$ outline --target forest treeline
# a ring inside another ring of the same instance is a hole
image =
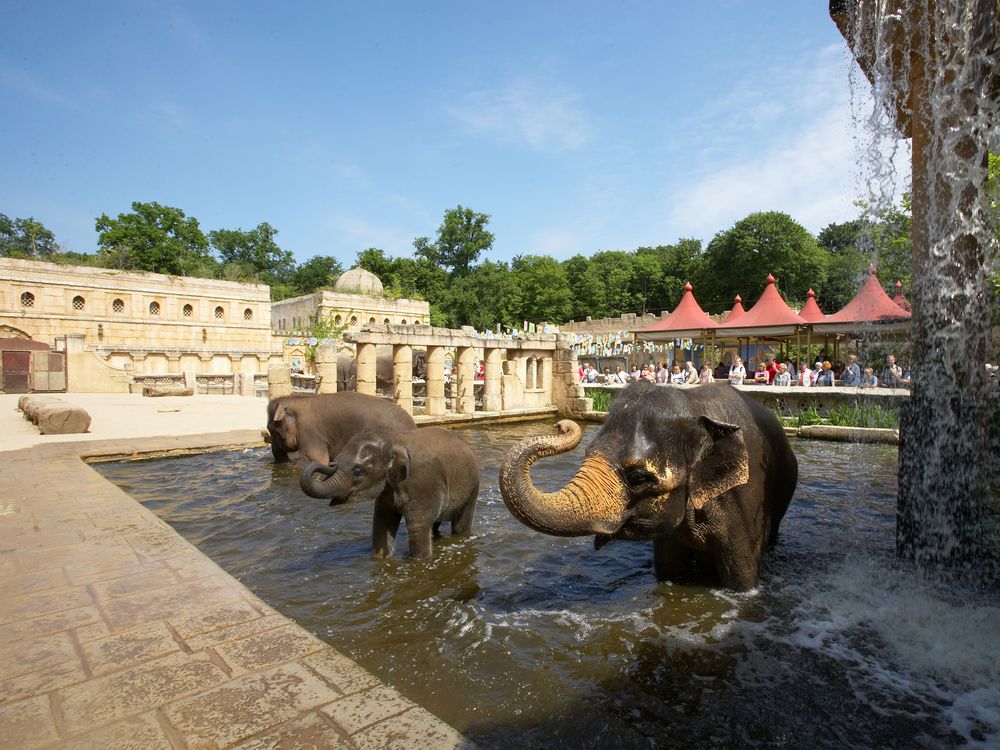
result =
[[[785,212],[754,212],[718,233],[705,245],[695,238],[681,238],[673,243],[625,250],[598,250],[561,260],[545,254],[518,254],[510,262],[487,259],[494,242],[488,215],[460,205],[445,212],[435,237],[415,237],[412,256],[392,257],[374,246],[357,252],[354,264],[372,272],[383,281],[386,296],[428,300],[433,325],[452,327],[470,325],[482,330],[503,326],[519,327],[523,321],[552,323],[672,310],[681,298],[685,283],[692,283],[699,303],[710,314],[730,309],[738,293],[747,308],[761,295],[768,273],[775,275],[780,291],[792,306],[802,305],[811,287],[825,313],[835,312],[852,299],[872,262],[890,296],[898,280],[910,290],[911,230],[910,208],[906,195],[900,204],[876,210],[859,202],[856,220],[830,223],[815,237]],[[96,218],[97,253],[62,251],[53,233],[38,220],[0,216],[0,255],[105,267],[269,284],[273,301],[329,287],[345,269],[335,257],[318,255],[300,263],[277,242],[278,231],[265,221],[252,229],[218,229],[204,233],[197,220],[176,207],[135,201],[130,212]],[[991,176],[1000,172],[1000,161],[991,156]]]

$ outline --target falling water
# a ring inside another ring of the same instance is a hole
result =
[[[873,158],[882,159],[887,141],[904,135],[912,140],[913,271],[911,347],[913,394],[902,415],[897,536],[897,551],[920,566],[981,567],[988,548],[986,517],[997,512],[995,446],[988,446],[990,420],[996,407],[995,393],[985,371],[990,333],[990,272],[996,268],[997,243],[986,185],[989,147],[1000,148],[997,132],[1000,104],[1000,5],[994,0],[846,0],[833,2],[830,9],[873,88],[876,105],[869,120]],[[885,161],[876,161],[867,181],[874,202],[884,201],[887,187]]]

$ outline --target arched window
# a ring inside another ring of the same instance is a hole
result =
[[[20,296],[20,303],[22,307],[29,308],[34,307],[35,301],[35,296],[30,292],[25,291]]]
[[[193,317],[193,312],[194,312],[192,304],[185,304],[182,309],[182,313],[184,317],[189,318]]]
[[[150,316],[154,317],[158,317],[160,314],[160,305],[158,301],[154,301],[149,304],[148,310]]]
[[[350,320],[350,324],[351,326],[355,326],[358,324],[358,320],[356,316],[352,316]]]
[[[338,326],[342,325],[342,318],[340,315],[336,315],[334,321],[335,325]]]
[[[123,300],[119,298],[115,298],[112,303],[112,311],[117,314],[122,314],[125,310],[125,305]]]
[[[217,306],[214,311],[214,315],[215,319],[219,320],[223,320],[225,316],[225,312],[223,306]]]
[[[372,316],[369,320],[369,325],[375,325],[376,323],[376,319],[373,317]]]
[[[401,322],[402,325],[406,325],[407,323],[406,319],[402,319]]]
[[[526,379],[525,388],[530,389],[536,388],[536,359],[533,357],[528,357],[526,364]]]
[[[253,321],[253,312],[251,308],[245,308],[243,315],[245,321]]]
[[[388,325],[390,324],[390,320],[389,318],[385,318],[383,322],[384,322],[384,324]]]
[[[73,309],[77,311],[81,311],[85,310],[86,304],[84,297],[77,295],[72,299],[72,305]]]
[[[415,325],[419,325],[420,323],[419,319],[414,319],[413,324]]]

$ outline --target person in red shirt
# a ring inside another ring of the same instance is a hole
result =
[[[774,377],[778,374],[779,370],[776,360],[773,357],[769,359],[766,369],[768,376],[768,381],[767,381],[769,385],[774,383]]]

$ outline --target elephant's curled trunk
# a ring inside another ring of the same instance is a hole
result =
[[[592,453],[586,457],[576,474],[564,488],[552,493],[540,492],[530,478],[530,466],[540,458],[567,452],[578,445],[582,436],[582,429],[569,419],[556,424],[558,435],[532,437],[520,442],[509,450],[500,468],[500,490],[507,508],[522,523],[544,533],[560,536],[577,536],[595,534],[612,535],[626,520],[627,499],[624,488],[615,470],[600,453]]]

